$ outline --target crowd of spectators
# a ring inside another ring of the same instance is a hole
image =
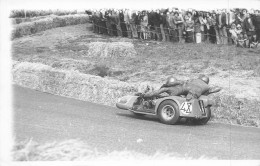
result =
[[[207,42],[219,44],[233,44],[239,47],[253,48],[259,46],[260,38],[260,10],[234,9],[230,10],[224,9],[220,9],[208,11],[198,11],[193,9],[181,10],[177,8],[169,8],[167,9],[145,10],[113,9],[87,10],[86,13],[90,15],[93,23],[93,29],[95,33],[103,34],[113,36],[118,36],[148,40],[155,40],[160,41],[196,43]]]

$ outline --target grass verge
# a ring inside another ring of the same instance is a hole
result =
[[[69,140],[58,142],[54,142],[42,144],[29,140],[31,141],[17,143],[14,147],[12,152],[13,152],[14,161],[79,161],[102,160],[117,160],[115,161],[122,160],[178,160],[197,159],[202,160],[217,159],[215,158],[211,158],[204,156],[198,158],[194,158],[185,156],[181,156],[180,154],[176,153],[167,153],[156,152],[152,155],[149,155],[133,151],[126,150],[122,151],[103,152],[99,152],[89,146],[84,142],[80,140]]]

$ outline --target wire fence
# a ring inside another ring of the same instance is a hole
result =
[[[219,28],[219,27],[213,25],[209,27],[209,30],[206,26],[203,28],[207,30],[201,31],[200,27],[205,25],[194,25],[193,27],[188,27],[192,29],[188,30],[187,30],[183,27],[177,27],[167,28],[159,26],[152,26],[148,25],[148,26],[132,24],[128,24],[124,23],[118,24],[110,24],[110,27],[114,26],[114,30],[113,28],[109,28],[106,26],[108,25],[104,26],[99,25],[94,22],[92,22],[94,31],[106,31],[105,34],[120,36],[127,37],[131,38],[136,37],[141,39],[143,36],[143,40],[145,37],[140,34],[144,34],[148,36],[147,37],[147,39],[151,39],[151,35],[153,35],[153,38],[157,37],[157,40],[165,39],[169,39],[170,38],[175,40],[173,41],[181,40],[185,39],[195,43],[199,41],[196,40],[196,35],[200,33],[201,38],[201,42],[210,41],[211,39],[212,43],[222,44],[235,43],[234,39],[229,31],[232,28],[227,27],[223,27]],[[125,25],[125,29],[136,29],[134,30],[122,30],[121,26],[121,24]],[[199,32],[195,32],[195,28],[200,28]],[[208,33],[213,31],[213,34]],[[125,33],[125,36],[122,35]],[[138,37],[138,33],[140,33],[139,35]],[[137,33],[134,35],[132,34]],[[106,21],[105,24],[107,24]],[[241,32],[243,32],[242,29]]]

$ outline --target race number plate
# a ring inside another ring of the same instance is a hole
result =
[[[181,111],[185,114],[190,114],[192,111],[192,103],[188,102],[184,102],[181,104],[180,111]]]
[[[203,100],[199,100],[200,109],[202,113],[202,115],[206,115],[206,113],[204,105]]]

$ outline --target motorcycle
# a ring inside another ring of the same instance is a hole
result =
[[[139,94],[136,95],[128,95],[120,98],[116,104],[116,108],[127,110],[133,112],[136,116],[149,115],[153,115],[158,117],[162,123],[167,124],[173,125],[180,121],[181,118],[186,118],[198,124],[204,125],[210,120],[211,116],[211,106],[213,105],[213,101],[207,96],[203,95],[196,99],[192,99],[187,101],[185,97],[177,96],[162,96],[146,99]]]

